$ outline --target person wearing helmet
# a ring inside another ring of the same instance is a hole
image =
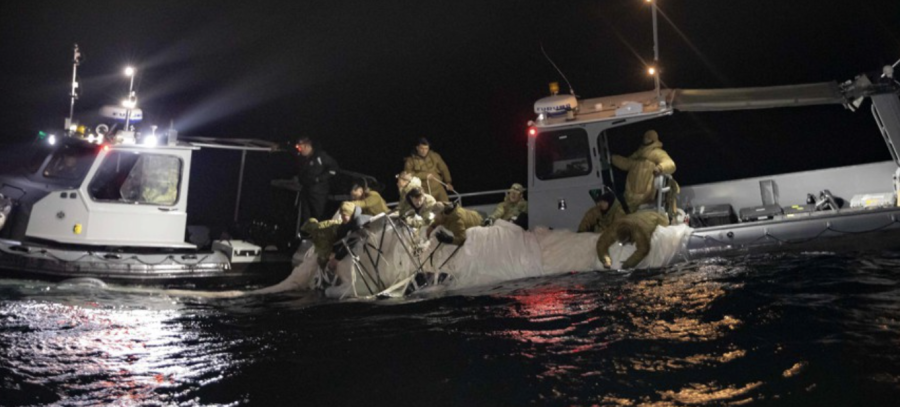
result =
[[[520,184],[514,183],[507,192],[503,202],[499,203],[494,211],[486,220],[486,224],[492,224],[495,220],[500,219],[510,222],[514,222],[519,225],[518,219],[523,215],[527,215],[527,202],[524,197],[525,188]]]
[[[430,142],[424,138],[419,139],[415,150],[405,161],[404,171],[422,180],[425,192],[431,195],[437,200],[443,202],[450,201],[446,190],[454,190],[449,169],[440,155],[430,149]]]
[[[298,180],[302,188],[300,192],[301,219],[317,218],[321,219],[325,214],[330,179],[337,174],[339,167],[337,162],[325,152],[315,146],[311,139],[304,137],[299,139],[295,147],[298,151]]]
[[[606,187],[602,189],[591,190],[590,193],[595,203],[585,214],[578,227],[577,233],[601,233],[605,230],[617,220],[625,216],[625,212],[615,194],[610,188]]]
[[[649,130],[644,134],[642,145],[632,154],[628,158],[618,155],[612,155],[612,164],[619,169],[627,172],[624,197],[629,213],[636,212],[641,205],[651,203],[656,195],[656,188],[654,184],[654,177],[661,174],[673,174],[677,168],[674,162],[663,148],[656,130]]]

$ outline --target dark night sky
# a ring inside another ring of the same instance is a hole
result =
[[[79,72],[84,92],[76,107],[86,111],[121,100],[128,88],[121,69],[129,63],[137,66],[139,98],[148,120],[165,125],[172,118],[182,133],[201,136],[248,137],[285,141],[304,135],[316,138],[343,166],[391,182],[416,138],[426,135],[449,164],[457,187],[463,192],[503,188],[526,177],[525,130],[535,100],[545,95],[548,82],[561,79],[540,53],[541,42],[583,97],[648,90],[653,84],[644,73],[642,59],[652,58],[650,8],[639,0],[539,1],[302,2],[182,0],[178,1],[7,1],[0,4],[0,109],[0,140],[7,143],[30,139],[37,130],[59,126],[68,111],[71,45],[78,42],[85,57]],[[848,79],[863,71],[877,69],[900,58],[900,1],[663,0],[660,4],[660,36],[663,79],[668,86],[686,88],[760,86]],[[837,106],[713,119],[698,115],[657,124],[666,146],[679,164],[678,178],[685,184],[889,158],[868,111],[849,113]],[[613,140],[613,149],[631,150],[634,139]],[[814,159],[808,152],[828,147],[835,151]],[[750,157],[752,151],[773,153],[763,160]]]

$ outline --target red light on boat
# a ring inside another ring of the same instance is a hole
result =
[[[104,145],[103,144],[102,149],[104,152],[109,151],[109,145]]]
[[[530,127],[527,131],[528,136],[533,137],[535,137],[538,133],[537,129],[534,127]]]

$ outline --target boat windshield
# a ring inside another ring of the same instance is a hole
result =
[[[89,186],[89,194],[94,201],[109,201],[113,202],[161,205],[173,205],[178,203],[180,182],[183,164],[180,158],[165,154],[124,152],[116,151],[107,155],[91,182]]]
[[[95,147],[85,145],[63,144],[54,152],[49,162],[42,173],[44,177],[52,179],[59,179],[69,181],[79,181],[83,179],[90,168],[96,156]],[[32,162],[32,168],[34,162],[37,162],[38,158]]]
[[[536,140],[535,154],[535,175],[542,180],[547,180],[580,176],[590,173],[592,169],[588,137],[586,131],[580,128],[571,128],[569,129],[541,133]]]

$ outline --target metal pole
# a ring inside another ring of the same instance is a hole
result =
[[[71,96],[70,111],[68,119],[66,125],[66,131],[69,131],[69,127],[71,124],[73,118],[75,101],[77,97],[77,89],[78,85],[77,80],[77,67],[79,64],[80,52],[77,44],[75,44],[74,49],[73,67],[72,88]]]
[[[663,103],[660,86],[660,69],[658,65],[659,57],[658,35],[657,14],[657,9],[656,0],[651,0],[654,43],[653,49],[654,51],[654,63],[655,73],[654,77],[655,81],[655,90],[660,107],[662,107]]]
[[[242,153],[240,169],[236,201],[235,205],[234,218],[234,222],[238,221],[239,210],[242,191],[242,185],[244,173],[246,154],[246,149]]]
[[[129,131],[129,127],[130,119],[132,111],[133,95],[133,85],[135,73],[133,71],[130,77],[130,83],[128,95],[128,100],[129,104],[128,109],[126,115],[125,127],[124,131]]]

